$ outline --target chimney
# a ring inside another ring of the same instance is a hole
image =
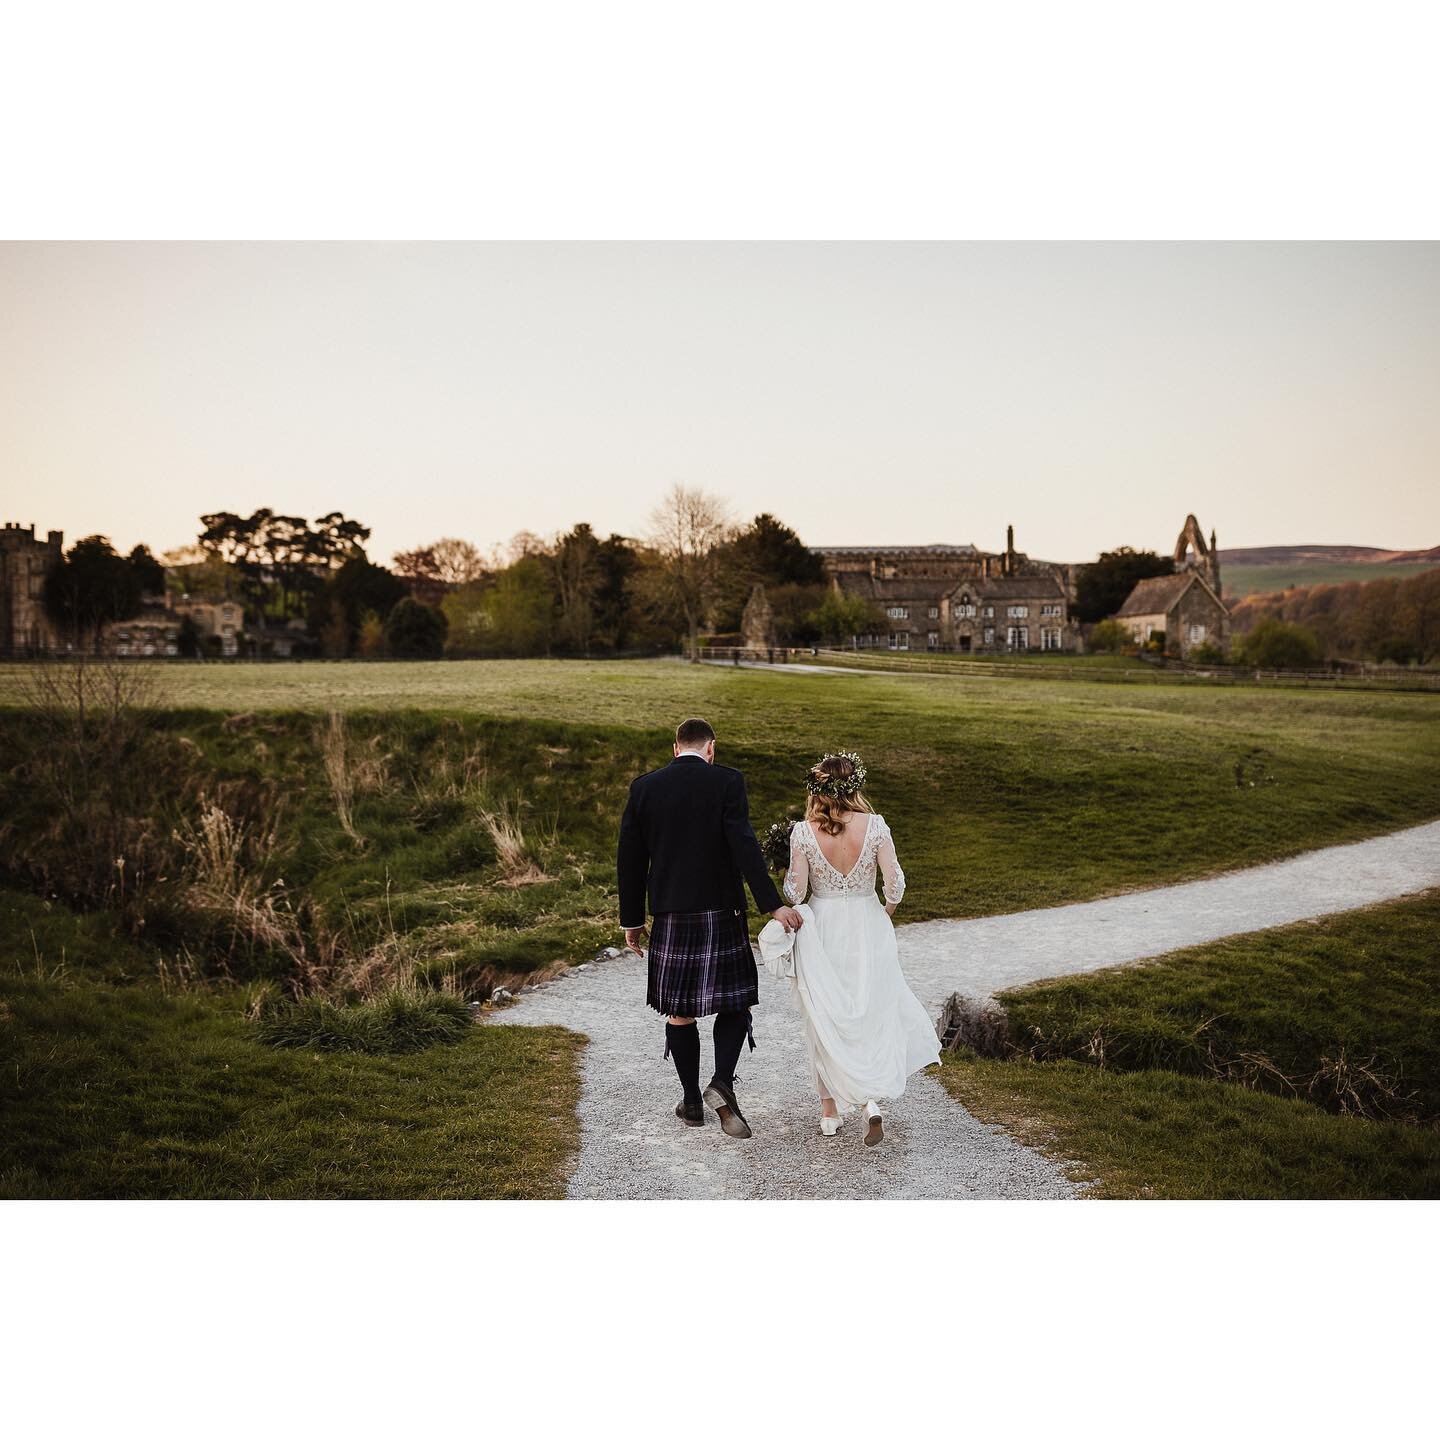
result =
[[[63,531],[57,530],[48,531],[47,544],[51,547],[58,550],[63,548]]]
[[[1014,544],[1013,525],[1007,525],[1007,535],[1003,571],[1005,575],[1013,574],[1015,557]]]

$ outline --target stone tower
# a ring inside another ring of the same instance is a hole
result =
[[[749,650],[767,650],[775,645],[773,611],[762,583],[755,583],[743,613],[741,625],[742,646]]]
[[[1188,514],[1176,544],[1173,557],[1177,573],[1192,569],[1201,574],[1218,596],[1221,592],[1220,569],[1213,528],[1210,543],[1206,541],[1196,518],[1193,514]]]
[[[58,645],[58,636],[44,609],[42,594],[45,575],[62,554],[64,533],[51,530],[43,541],[36,537],[33,524],[26,527],[7,521],[0,532],[0,656],[13,657],[45,653]]]

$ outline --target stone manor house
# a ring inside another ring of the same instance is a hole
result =
[[[1035,561],[1015,549],[1012,525],[1002,553],[986,553],[971,545],[816,547],[834,586],[847,595],[869,601],[884,618],[885,628],[852,637],[854,647],[999,653],[1035,650],[1074,651],[1080,648],[1079,630],[1068,615],[1073,589],[1072,566]]]

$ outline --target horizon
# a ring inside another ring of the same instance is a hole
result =
[[[1080,563],[1121,545],[1167,552],[1189,512],[1229,550],[1308,544],[1423,550],[1440,538],[1440,245],[1429,243],[483,244],[9,243],[0,248],[0,299],[11,341],[0,356],[0,440],[10,477],[2,518],[161,553],[194,543],[200,513],[268,508],[312,519],[335,508],[371,527],[373,560],[454,535],[490,554],[524,531],[546,536],[589,522],[598,533],[643,538],[649,512],[676,481],[722,497],[738,523],[769,511],[811,544],[970,544],[995,553],[1014,523],[1018,550],[1057,562]]]

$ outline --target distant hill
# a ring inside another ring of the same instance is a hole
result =
[[[1419,550],[1398,551],[1362,546],[1332,545],[1294,545],[1220,549],[1222,583],[1227,601],[1250,594],[1267,593],[1291,588],[1385,578],[1407,578],[1440,565],[1440,546]]]
[[[1289,545],[1227,549],[1220,549],[1221,570],[1228,565],[1289,565],[1312,562],[1351,562],[1383,564],[1421,562],[1440,562],[1440,545],[1424,550],[1394,551],[1365,546],[1331,545]]]

